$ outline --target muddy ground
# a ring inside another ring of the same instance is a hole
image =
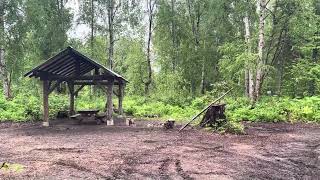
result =
[[[256,123],[246,124],[246,135],[222,135],[191,129],[179,133],[177,129],[168,131],[155,127],[148,127],[146,121],[138,121],[136,127],[111,126],[88,124],[79,125],[69,124],[55,124],[49,128],[42,128],[39,123],[26,123],[22,124],[0,123],[0,162],[15,163],[21,164],[25,168],[20,172],[11,172],[0,170],[0,179],[142,179],[282,179],[320,179],[320,126],[307,124],[278,124]]]

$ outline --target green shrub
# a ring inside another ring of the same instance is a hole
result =
[[[320,122],[320,97],[307,97],[300,99],[294,99],[286,97],[263,97],[253,107],[248,99],[244,97],[240,97],[236,98],[226,97],[222,103],[226,103],[226,113],[228,121],[234,123],[242,121],[251,121],[255,122],[259,121],[274,122],[282,121],[291,122],[295,122],[299,121],[306,122]],[[140,96],[125,96],[123,104],[124,110],[126,114],[141,117],[158,117],[162,119],[167,119],[171,118],[180,121],[188,121],[212,101],[216,98],[208,96],[199,97],[192,100],[186,99],[184,103],[176,101],[172,104],[168,103],[169,101],[154,97],[148,99]],[[38,120],[42,118],[42,97],[35,91],[19,91],[19,93],[15,93],[15,97],[10,101],[5,100],[3,96],[0,96],[0,121],[8,120],[17,121]],[[75,100],[76,109],[97,109],[104,110],[106,97],[97,95],[90,98],[89,89],[84,89]],[[66,94],[60,94],[52,93],[49,98],[50,108],[50,117],[55,117],[58,111],[64,110],[68,110],[69,106],[69,96]],[[117,103],[116,98],[114,98],[114,103]]]

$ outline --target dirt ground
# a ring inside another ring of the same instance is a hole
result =
[[[17,173],[0,170],[0,179],[129,179],[269,179],[320,179],[320,126],[307,124],[283,124],[251,123],[246,125],[246,135],[222,135],[191,129],[178,133],[178,127],[173,130],[165,130],[155,127],[149,127],[147,121],[138,121],[136,127],[110,126],[89,124],[77,125],[65,123],[61,124],[57,123],[49,128],[44,128],[38,123],[26,123],[20,124],[0,123],[0,162],[17,163],[24,166],[23,171]]]

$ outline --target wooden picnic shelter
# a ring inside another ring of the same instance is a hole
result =
[[[69,115],[71,116],[75,114],[75,95],[87,85],[95,85],[104,89],[107,95],[106,120],[112,120],[113,106],[112,98],[113,92],[118,98],[118,108],[119,114],[123,114],[122,104],[124,93],[124,89],[125,85],[128,81],[120,75],[98,63],[69,46],[68,47],[46,61],[25,74],[25,77],[36,78],[40,78],[43,88],[43,126],[49,126],[49,94],[59,87],[61,83],[67,83],[70,96],[70,102]],[[116,92],[114,86],[118,86],[118,87]]]

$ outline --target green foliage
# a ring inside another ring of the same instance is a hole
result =
[[[126,113],[132,115],[139,117],[148,117],[169,118],[173,118],[177,120],[181,120],[190,118],[193,115],[197,112],[197,110],[191,107],[187,107],[183,108],[179,106],[176,105],[166,104],[163,102],[156,100],[148,101],[144,98],[135,96],[137,97],[129,97],[125,98],[125,100],[123,104]]]
[[[284,89],[287,94],[292,96],[295,97],[300,97],[309,96],[314,94],[318,94],[320,91],[320,64],[308,59],[300,59],[299,61],[293,64],[289,67],[288,68],[288,73],[286,76],[290,77],[291,81],[288,81],[283,84],[285,84],[285,88]]]
[[[258,121],[267,122],[296,122],[300,121],[307,122],[320,122],[320,97],[308,97],[301,99],[295,99],[275,97],[265,97],[253,107],[248,99],[243,97],[244,98],[227,98],[225,102],[227,103],[226,115],[228,120],[232,122],[247,121],[260,122]],[[141,117],[151,117],[156,116],[160,118],[172,118],[184,121],[188,120],[208,104],[209,98],[207,97],[197,98],[192,101],[186,106],[182,107],[165,103],[157,100],[147,100],[138,96],[133,98],[126,98],[124,103],[125,111],[130,114]]]
[[[228,99],[227,114],[228,119],[236,121],[244,121],[242,120],[258,122],[257,121],[277,122],[281,121],[290,122],[296,122],[300,121],[307,122],[320,122],[320,115],[319,111],[320,107],[320,97],[306,97],[302,99],[296,99],[273,97],[265,97],[254,106],[256,107],[252,107],[246,98],[240,98],[236,100]]]
[[[9,172],[16,173],[20,173],[24,171],[24,166],[20,164],[14,163],[0,162],[1,167],[0,169],[0,173],[1,171],[4,172]]]
[[[253,80],[256,76],[255,71],[257,67],[258,25],[257,2],[252,0],[244,1],[216,0],[169,1],[161,0],[156,2],[151,50],[152,68],[152,82],[149,96],[144,98],[144,82],[148,75],[146,57],[144,17],[141,9],[145,6],[137,1],[117,1],[114,17],[114,70],[128,79],[124,108],[127,113],[135,116],[146,117],[172,118],[182,120],[188,120],[216,97],[230,88],[234,88],[233,92],[228,95],[234,98],[227,99],[227,115],[230,122],[223,130],[242,129],[235,123],[242,120],[275,122],[280,121],[306,121],[319,122],[320,64],[320,34],[320,8],[318,0],[303,1],[299,0],[279,0],[269,1],[264,30],[265,38],[261,68],[264,72],[263,76],[262,97],[268,90],[280,97],[264,97],[253,106],[244,96],[245,70],[253,70]],[[106,65],[108,54],[107,21],[108,17],[108,1],[100,1],[85,0],[80,2],[80,12],[76,18],[66,6],[66,1],[38,0],[9,0],[0,10],[4,20],[0,28],[0,46],[5,49],[5,64],[11,81],[14,97],[12,101],[7,101],[0,96],[0,119],[17,121],[38,120],[42,117],[42,103],[40,90],[36,88],[38,81],[26,80],[23,74],[68,45],[72,45],[98,62]],[[95,96],[90,96],[90,90],[85,88],[76,99],[77,109],[95,108],[103,110],[105,105],[105,98],[103,93],[99,91],[95,92]],[[50,116],[54,117],[58,110],[68,110],[68,94],[64,92],[58,95],[54,93],[50,95]],[[73,33],[71,27],[77,17],[77,22],[86,24],[92,33],[85,34],[78,39],[69,37]],[[245,42],[244,31],[245,33],[244,17],[248,17],[250,34],[249,43]]]

